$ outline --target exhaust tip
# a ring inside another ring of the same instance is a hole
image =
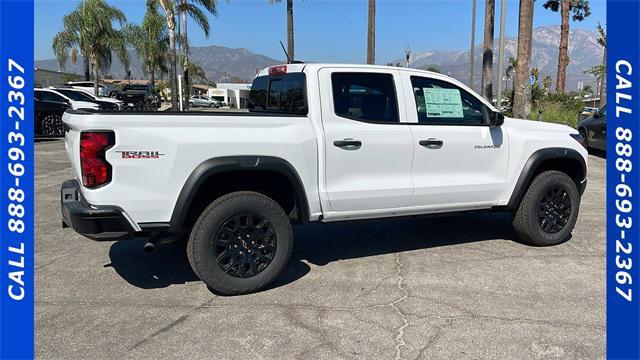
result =
[[[147,253],[152,253],[155,249],[155,244],[151,242],[147,242],[143,247],[143,250]]]

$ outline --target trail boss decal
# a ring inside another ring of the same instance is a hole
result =
[[[166,154],[162,154],[157,151],[116,151],[116,153],[120,153],[122,159],[157,159]]]

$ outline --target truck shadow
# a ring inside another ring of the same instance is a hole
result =
[[[334,261],[424,249],[500,239],[516,241],[517,237],[512,227],[510,215],[506,213],[476,213],[474,214],[456,215],[416,218],[403,218],[346,222],[329,224],[315,223],[298,227],[294,230],[296,245],[292,259],[305,260],[317,266],[323,266]]]
[[[276,288],[293,282],[306,275],[311,269],[305,261],[318,266],[323,266],[334,261],[438,247],[499,239],[512,240],[516,239],[508,214],[492,213],[478,213],[465,215],[422,218],[383,219],[363,221],[356,221],[328,224],[313,223],[294,227],[295,245],[291,260],[283,273],[268,289]],[[167,244],[158,246],[152,255],[143,251],[144,239],[116,241],[111,247],[109,254],[112,266],[119,275],[130,284],[140,288],[149,289],[160,288],[199,280],[189,265],[184,244]]]

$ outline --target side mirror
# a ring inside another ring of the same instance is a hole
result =
[[[595,111],[592,116],[593,116],[594,119],[597,119],[601,117],[600,113],[599,111]]]
[[[489,113],[489,126],[492,127],[500,127],[504,122],[504,118],[505,118],[503,114],[499,112],[493,112]]]

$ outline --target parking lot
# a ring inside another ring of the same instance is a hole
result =
[[[538,248],[516,243],[508,215],[491,213],[448,217],[395,219],[336,224],[313,224],[295,227],[296,250],[284,274],[270,290],[240,297],[222,297],[212,294],[191,271],[182,245],[162,245],[152,254],[143,253],[143,240],[96,243],[60,227],[59,188],[62,181],[72,177],[62,140],[36,142],[36,241],[35,278],[36,354],[41,359],[161,359],[282,359],[286,358],[333,359],[337,358],[388,359],[597,359],[605,357],[605,159],[593,155],[589,160],[589,184],[583,197],[578,222],[571,240],[556,247]]]

